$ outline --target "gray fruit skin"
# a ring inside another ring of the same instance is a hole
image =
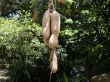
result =
[[[49,39],[49,44],[48,44],[50,49],[55,49],[57,47],[58,43],[58,37],[53,34],[52,34]]]
[[[51,73],[56,73],[58,68],[57,56],[54,48],[52,51],[51,49],[50,60],[50,65]]]
[[[50,13],[49,9],[47,10],[46,11],[43,16],[42,23],[42,30],[43,36],[46,40],[47,39],[50,37]]]
[[[55,36],[59,36],[60,30],[60,22],[61,24],[60,19],[60,14],[56,11],[55,10],[50,14],[51,24],[51,33],[57,35]]]
[[[46,11],[43,16],[42,23],[42,33],[44,41],[44,42],[48,47],[48,42],[50,35],[50,10],[49,9],[47,10]]]
[[[50,56],[50,65],[51,73],[56,73],[58,68],[58,64],[57,57],[55,50],[56,47],[58,43],[58,39],[60,31],[60,16],[58,12],[56,11],[54,10],[56,9],[52,9],[52,12],[49,8],[44,14],[42,22],[42,29],[44,41],[51,50],[52,48]]]
[[[50,31],[51,29],[51,35],[49,39],[49,48],[53,49],[56,48],[57,44],[58,46],[58,39],[60,31],[60,16],[58,12],[54,10],[51,14],[50,12],[51,26],[50,24],[51,28]]]

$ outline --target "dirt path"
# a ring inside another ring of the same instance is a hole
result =
[[[0,82],[9,82],[9,76],[7,76],[7,74],[8,70],[6,69],[0,69]]]

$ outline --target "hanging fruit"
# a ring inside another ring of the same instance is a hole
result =
[[[48,40],[50,36],[50,13],[49,9],[47,10],[46,11],[44,14],[42,21],[42,30],[44,41],[48,46],[47,42],[48,44]]]
[[[57,69],[58,69],[58,65],[57,56],[54,48],[52,51],[51,49],[50,60],[50,65],[51,73],[56,73]]]
[[[50,57],[50,65],[51,73],[56,73],[56,72],[58,68],[57,55],[56,56],[55,48],[57,47],[58,43],[58,39],[60,31],[60,15],[55,9],[54,5],[53,0],[50,0],[49,2],[49,6],[48,11],[47,9],[43,16],[42,23],[42,31],[44,42],[51,50]]]
[[[60,17],[59,13],[55,10],[50,14],[51,22],[51,33],[56,35],[58,38],[60,31]]]
[[[49,39],[49,44],[48,42],[49,48],[54,49],[55,49],[58,43],[58,37],[54,34],[52,34]]]

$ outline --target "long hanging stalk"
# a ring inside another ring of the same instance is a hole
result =
[[[51,11],[55,10],[55,8],[53,0],[49,0],[49,6],[48,4],[50,12],[53,12]]]
[[[44,42],[49,48],[50,49],[52,50],[48,50],[50,53],[50,60],[49,58],[50,62],[50,70],[51,70],[50,74],[50,78],[49,82],[51,82],[51,75],[52,73],[56,73],[58,69],[58,65],[57,56],[55,50],[56,47],[58,43],[58,39],[60,31],[60,15],[59,14],[55,9],[53,0],[49,0],[48,7],[48,8],[44,14],[43,16],[42,23],[42,30],[43,34]]]

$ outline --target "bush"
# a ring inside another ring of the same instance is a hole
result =
[[[23,82],[28,82],[32,81],[33,82],[38,80],[42,78],[38,75],[36,74],[44,74],[45,76],[46,71],[43,72],[43,70],[47,69],[48,72],[48,58],[46,58],[50,56],[48,54],[48,50],[44,45],[42,39],[41,32],[41,28],[38,24],[32,23],[27,19],[25,17],[25,20],[21,19],[22,20],[17,21],[14,19],[10,19],[0,18],[0,54],[1,63],[11,65],[9,67],[10,72],[9,73],[13,80],[14,77],[14,82],[22,82],[20,81],[17,79],[23,78]],[[36,79],[32,77],[33,76],[39,78],[37,79]],[[2,60],[6,61],[3,63]],[[41,73],[36,73],[36,72],[40,72]],[[33,78],[33,81],[31,80]],[[26,80],[27,78],[28,80],[28,81]]]

